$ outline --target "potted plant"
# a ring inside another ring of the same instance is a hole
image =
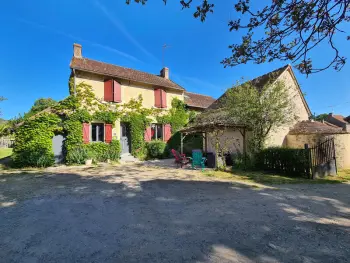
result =
[[[85,161],[85,165],[92,165],[93,160],[95,157],[95,155],[93,151],[89,150],[88,152],[87,150],[87,159]]]

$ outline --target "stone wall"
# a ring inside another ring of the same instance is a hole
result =
[[[337,164],[338,169],[350,169],[350,134],[348,133],[346,134],[334,134],[330,135],[316,134],[309,134],[291,135],[287,135],[286,144],[287,147],[296,148],[303,148],[306,143],[311,147],[325,140],[333,137],[335,141],[336,156]]]

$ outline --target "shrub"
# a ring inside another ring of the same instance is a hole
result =
[[[89,153],[90,151],[90,155],[95,155],[91,157],[93,158],[93,159],[100,162],[106,162],[109,156],[108,155],[109,145],[103,142],[95,142],[97,143],[92,143],[88,144],[85,146],[88,150]]]
[[[88,150],[93,155],[93,159],[100,162],[105,162],[108,160],[115,161],[119,160],[121,152],[121,146],[119,140],[112,140],[111,144],[107,144],[103,142],[91,143],[85,146]]]
[[[45,113],[35,118],[26,120],[17,130],[15,136],[15,141],[12,158],[13,162],[16,167],[24,167],[28,166],[35,167],[47,167],[54,164],[54,156],[52,146],[52,138],[55,132],[60,130],[59,124],[61,120],[57,115]]]
[[[109,145],[108,155],[108,159],[113,160],[111,161],[116,161],[120,159],[121,151],[121,145],[119,140],[112,140],[112,141]]]
[[[151,141],[146,144],[147,152],[147,157],[150,158],[164,158],[165,153],[166,149],[166,143],[162,141]]]
[[[86,147],[80,146],[75,148],[74,148],[67,152],[66,160],[67,164],[84,164],[85,162],[85,160],[87,160],[89,156],[88,155],[88,150]]]
[[[71,149],[67,154],[66,158],[67,164],[84,164],[86,159],[93,159],[94,161],[105,162],[109,159],[110,160],[115,161],[119,160],[121,151],[121,146],[119,140],[111,140],[113,141],[109,144],[102,142],[91,143],[86,145],[82,145]]]
[[[192,150],[197,149],[203,149],[203,138],[201,134],[189,134],[184,138],[183,143],[183,151],[186,155],[190,155],[192,154]],[[174,149],[178,151],[180,151],[181,145],[181,136],[180,132],[175,132],[177,133],[173,134],[169,141],[167,142],[168,148],[169,150]]]
[[[245,155],[239,152],[235,153],[232,153],[231,155],[232,163],[232,168],[233,170],[237,169],[241,170],[240,169],[248,170],[246,169],[253,170],[254,168],[254,160],[252,156],[248,154]]]
[[[263,170],[268,171],[283,173],[290,176],[298,176],[309,177],[310,168],[309,165],[309,156],[308,152],[304,149],[296,149],[275,147],[271,147],[263,150],[256,155],[256,167]]]

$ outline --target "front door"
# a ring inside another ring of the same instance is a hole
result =
[[[56,134],[52,139],[53,152],[54,154],[55,163],[62,163],[64,159],[64,155],[63,148],[65,138],[63,135],[59,134]]]
[[[120,139],[122,151],[122,154],[129,153],[130,153],[130,145],[129,140],[130,136],[130,132],[128,123],[122,122],[121,121],[120,128]]]

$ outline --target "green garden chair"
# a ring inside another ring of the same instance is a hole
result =
[[[195,166],[199,166],[203,169],[201,170],[204,171],[206,159],[207,158],[203,157],[203,154],[201,150],[193,150],[192,153],[192,169],[196,168],[195,167]]]

